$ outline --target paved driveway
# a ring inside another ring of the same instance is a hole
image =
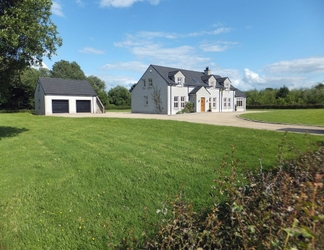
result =
[[[55,115],[74,118],[81,117],[91,117],[114,118],[128,118],[149,119],[172,120],[207,124],[225,126],[229,126],[249,128],[256,129],[264,130],[285,131],[301,133],[307,133],[311,134],[324,135],[324,127],[310,126],[295,125],[279,124],[256,122],[246,120],[239,118],[239,115],[245,113],[258,112],[260,111],[246,111],[248,112],[210,113],[209,112],[203,113],[197,113],[183,114],[168,116],[170,115],[148,114],[139,114],[123,112],[108,112],[104,114],[89,114],[85,113],[71,114],[55,114]]]

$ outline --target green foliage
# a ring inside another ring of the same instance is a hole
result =
[[[186,101],[185,106],[181,111],[177,112],[177,114],[187,113],[191,113],[194,112],[194,104],[191,102],[187,102]]]
[[[43,56],[50,58],[56,51],[56,46],[61,46],[62,40],[59,36],[55,26],[50,19],[52,2],[49,0],[27,1],[13,0],[6,0],[0,2],[0,87],[1,93],[4,94],[8,86],[9,85],[16,81],[19,72],[32,65],[41,65]]]
[[[284,149],[295,150],[284,138],[279,146],[277,167],[269,171],[264,171],[260,157],[260,171],[247,171],[244,175],[240,172],[245,165],[235,157],[235,147],[232,145],[232,153],[224,157],[223,162],[215,171],[216,175],[212,189],[217,198],[214,207],[209,211],[201,213],[194,212],[193,206],[180,195],[173,201],[162,207],[162,222],[156,236],[144,242],[131,238],[126,238],[119,247],[130,247],[144,249],[324,249],[324,240],[322,236],[324,229],[324,175],[323,171],[324,155],[324,147],[320,147],[314,152],[310,151],[300,156],[300,152],[296,152],[298,157],[286,162],[282,157]],[[170,215],[166,216],[168,210]]]
[[[103,105],[107,108],[108,108],[109,100],[107,92],[105,90],[105,82],[100,79],[97,77],[92,75],[86,78],[88,82],[92,85],[93,88],[96,92]]]
[[[319,83],[313,87],[302,89],[294,89],[290,90],[285,86],[278,89],[267,88],[259,91],[255,90],[246,91],[245,93],[247,97],[247,107],[264,108],[269,108],[274,107],[283,108],[286,106],[292,107],[295,106],[298,108],[304,108],[308,106],[319,105],[324,105],[324,87],[323,83]]]
[[[113,88],[112,88],[108,91],[109,101],[110,99],[110,104],[113,104],[117,106],[128,106],[128,108],[131,104],[131,97],[130,93],[127,88],[126,88],[122,86],[117,86]]]
[[[87,78],[86,77],[80,66],[75,62],[70,63],[70,62],[63,60],[60,61],[55,63],[54,62],[51,73],[52,73],[52,77],[56,78],[71,79],[80,80],[84,80]]]

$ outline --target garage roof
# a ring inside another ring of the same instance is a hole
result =
[[[63,78],[39,78],[39,82],[43,89],[45,95],[55,95],[76,96],[97,96],[96,92],[94,90],[89,82],[85,80],[61,79]]]

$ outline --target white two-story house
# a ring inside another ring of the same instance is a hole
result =
[[[150,65],[132,91],[131,96],[132,96],[131,109],[132,113],[156,113],[173,115],[184,109],[186,102],[192,102],[194,107],[194,112],[223,112],[246,111],[246,96],[232,85],[229,78],[211,74],[208,67],[202,72],[160,66],[154,65]]]

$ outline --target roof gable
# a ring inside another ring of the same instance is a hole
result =
[[[39,83],[42,87],[45,95],[55,95],[76,96],[97,96],[96,92],[94,90],[89,82],[85,80],[61,79],[63,78],[39,78]]]

